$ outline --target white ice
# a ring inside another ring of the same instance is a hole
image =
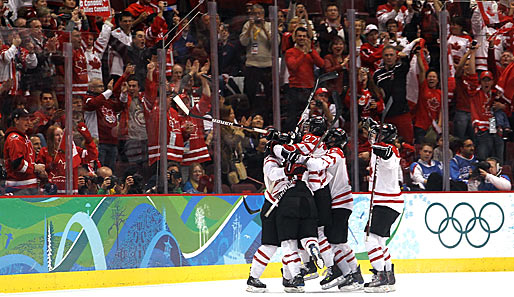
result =
[[[470,272],[468,273],[430,273],[408,274],[397,274],[396,292],[387,293],[387,296],[411,296],[452,297],[463,296],[467,297],[474,296],[489,297],[514,296],[512,288],[514,277],[514,272]],[[208,297],[221,296],[225,297],[240,296],[264,296],[268,294],[286,296],[281,283],[281,279],[261,279],[268,287],[269,292],[262,294],[246,292],[246,280],[236,280],[205,282],[172,284],[144,286],[124,287],[55,291],[8,294],[1,294],[7,297],[22,296],[45,297],[55,296],[60,297],[68,296],[73,297],[92,296],[96,297],[131,296],[145,296],[158,297],[162,296],[191,297]],[[370,294],[362,292],[345,293],[338,291],[336,287],[326,291],[321,290],[318,279],[306,281],[305,290],[309,297],[314,296],[325,296],[336,293],[346,296],[376,296],[377,294]],[[370,275],[363,275],[366,281],[370,279]]]

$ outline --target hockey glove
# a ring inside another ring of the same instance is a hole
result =
[[[91,143],[93,140],[93,138],[88,130],[86,125],[82,122],[81,122],[77,124],[77,129],[80,134],[84,137],[86,143]]]
[[[304,173],[307,169],[306,165],[297,163],[289,163],[284,167],[284,171],[287,176],[292,177],[290,176],[300,175]]]
[[[285,144],[282,148],[281,155],[284,159],[286,161],[293,164],[297,162],[299,155],[300,157],[300,153],[298,153],[294,147],[286,145]]]
[[[389,146],[377,145],[373,145],[372,148],[374,154],[379,157],[386,160],[390,158],[391,157],[393,153],[391,147]]]

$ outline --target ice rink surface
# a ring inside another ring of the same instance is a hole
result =
[[[387,293],[387,296],[428,296],[435,297],[478,296],[485,297],[514,296],[513,290],[514,272],[474,272],[470,273],[436,273],[396,274],[397,283],[395,292]],[[45,297],[53,296],[62,297],[66,296],[73,297],[107,297],[120,296],[127,297],[131,296],[146,297],[175,296],[191,297],[204,296],[208,297],[219,296],[227,297],[238,296],[259,296],[284,294],[290,294],[284,292],[281,283],[281,279],[261,279],[268,286],[268,292],[263,294],[246,292],[246,280],[236,280],[174,284],[143,286],[71,290],[8,294],[1,294],[1,296],[22,296]],[[361,292],[343,293],[335,288],[325,291],[321,290],[318,279],[307,281],[305,289],[308,296],[325,296],[329,294],[343,294],[347,296],[380,295]],[[370,279],[371,275],[364,275],[365,282]]]

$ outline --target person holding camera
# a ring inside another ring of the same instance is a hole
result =
[[[100,195],[112,195],[118,193],[120,193],[120,189],[118,185],[119,184],[117,176],[114,176],[111,168],[103,166],[97,169],[97,176],[94,180],[94,183],[98,184],[99,188],[97,194]]]
[[[466,190],[467,188],[466,184],[467,184],[473,167],[477,160],[474,154],[475,148],[473,141],[470,138],[465,140],[457,140],[456,147],[457,151],[455,155],[450,161],[450,168],[451,190]]]
[[[468,191],[510,191],[512,187],[510,179],[507,175],[501,174],[502,170],[500,162],[497,158],[489,157],[484,161],[478,162],[475,169],[473,169],[468,186]]]
[[[357,98],[359,119],[371,118],[378,121],[380,116],[384,109],[383,94],[374,82],[368,68],[364,67],[360,67],[358,70],[357,83]],[[349,90],[346,94],[344,104],[350,109],[350,92]],[[367,143],[367,139],[365,142]]]
[[[329,104],[329,97],[330,97],[328,89],[324,88],[318,88],[314,95],[314,100],[310,100],[309,108],[304,112],[308,114],[304,116],[302,113],[302,118],[310,118],[316,116],[323,116],[327,122],[331,123],[334,119],[335,111],[335,104]]]

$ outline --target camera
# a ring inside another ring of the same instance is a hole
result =
[[[144,192],[143,189],[144,183],[143,176],[137,173],[136,173],[132,175],[133,183],[133,185],[131,185],[129,191],[128,189],[128,194],[140,194]]]
[[[315,106],[319,108],[322,108],[323,106],[323,102],[320,100],[315,100]]]
[[[170,181],[172,178],[177,179],[182,178],[182,176],[180,172],[175,170],[172,170],[168,172],[170,175]]]
[[[480,175],[480,170],[478,169],[481,169],[488,172],[488,171],[490,168],[490,164],[486,161],[482,161],[475,163],[475,167],[472,172],[470,176],[470,178],[478,178]]]
[[[478,42],[477,40],[473,40],[471,44],[472,49],[473,48],[477,46]]]

